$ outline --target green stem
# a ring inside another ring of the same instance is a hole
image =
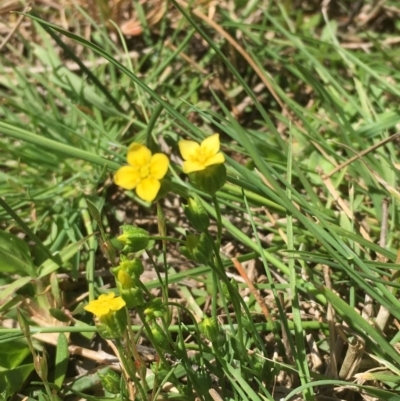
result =
[[[146,391],[148,390],[147,385],[146,377],[146,373],[143,361],[137,349],[135,341],[135,337],[132,328],[131,324],[127,324],[128,328],[126,339],[127,350],[130,355],[128,356],[132,356],[138,367],[138,370],[141,380]],[[130,322],[129,310],[125,307],[127,317],[127,321]]]
[[[77,333],[88,332],[95,333],[99,330],[94,326],[71,326],[59,327],[56,326],[52,327],[30,327],[30,334],[45,333]],[[303,330],[328,330],[328,324],[315,321],[302,321],[301,326]],[[186,325],[182,326],[176,325],[171,325],[167,328],[169,332],[177,332],[181,331],[186,332],[190,332],[197,329],[195,325]],[[23,337],[23,331],[19,328],[0,328],[0,334],[19,334]],[[260,331],[271,331],[272,325],[267,322],[262,323],[255,323],[254,326]],[[132,325],[131,327],[134,332],[138,332],[143,329],[142,325]],[[289,330],[293,330],[294,326],[292,321],[288,321],[288,326]],[[221,329],[226,330],[231,329],[231,325],[221,325]],[[275,321],[276,328],[280,329],[281,325],[280,321]]]
[[[215,319],[217,319],[217,315],[218,297],[218,287],[217,283],[218,279],[215,269],[212,269],[212,279],[214,284],[212,288],[212,317]],[[229,316],[229,313],[226,315]]]
[[[161,274],[156,263],[152,257],[150,251],[146,251],[146,253],[149,258],[151,262],[154,267],[155,272],[156,270],[157,277],[161,286],[163,297],[164,302],[167,302],[168,300],[168,290],[166,286],[165,285],[164,281],[161,276]],[[167,276],[167,273],[165,273],[165,276]]]
[[[143,387],[140,383],[136,376],[136,369],[134,365],[132,360],[128,360],[125,356],[125,350],[120,340],[116,339],[116,344],[121,362],[130,378],[134,383],[139,392],[140,392],[142,400],[146,400],[147,399],[146,392],[145,392]],[[145,385],[145,382],[142,384]]]
[[[165,280],[159,282],[162,286],[163,299],[165,303],[168,303],[168,274],[167,251],[167,241],[163,239],[162,244],[162,255],[164,271],[165,276]],[[159,232],[161,236],[166,236],[167,233],[166,216],[159,201],[157,204],[157,215]],[[170,319],[170,312],[169,314],[169,321]]]
[[[52,391],[47,380],[44,380],[42,379],[46,392],[50,400],[57,401],[57,397]]]
[[[89,237],[89,258],[86,265],[86,276],[88,284],[89,296],[89,300],[92,301],[95,299],[94,271],[95,269],[95,254],[97,247],[97,242],[93,235],[93,228],[92,223],[89,212],[87,203],[85,198],[81,198],[79,202],[79,206],[81,209],[81,213],[87,233]]]
[[[244,350],[243,331],[242,322],[241,318],[241,314],[240,301],[238,304],[236,297],[236,293],[232,287],[232,285],[229,280],[226,274],[222,261],[219,251],[219,247],[214,242],[214,251],[216,263],[214,270],[219,271],[220,277],[225,283],[230,294],[230,298],[231,298],[234,310],[237,317],[237,330],[239,337],[239,341]],[[235,332],[234,327],[230,317],[229,311],[227,311],[227,318],[231,327],[231,330]]]
[[[164,366],[168,366],[168,363],[164,355],[164,350],[161,349],[154,338],[153,334],[149,325],[146,320],[146,317],[143,312],[144,311],[138,310],[138,313],[140,317],[141,322],[142,322],[148,337],[156,351],[160,359]]]
[[[155,149],[155,142],[152,136],[152,133],[156,122],[164,107],[162,104],[158,104],[152,114],[150,118],[146,132],[146,144],[149,149],[151,149],[154,153]]]
[[[183,245],[185,244],[185,241],[172,237],[166,236],[151,236],[150,239],[155,240],[169,241],[179,243]]]
[[[217,224],[217,238],[216,243],[214,249],[215,257],[217,257],[217,253],[219,254],[221,244],[222,232],[222,224],[221,211],[219,203],[217,197],[213,194],[212,198],[215,208]],[[217,311],[218,293],[218,289],[217,280],[218,280],[216,271],[213,268],[212,273],[212,278],[215,284],[213,287],[212,300],[212,314],[213,318],[217,319]],[[224,269],[221,269],[221,275]],[[229,313],[226,314],[229,316]]]
[[[217,239],[218,251],[220,247],[221,246],[222,230],[222,219],[220,205],[217,197],[215,196],[217,195],[213,195],[212,198],[215,208],[216,217],[217,221]]]

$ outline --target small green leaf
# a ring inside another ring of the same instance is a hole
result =
[[[10,284],[6,286],[4,290],[0,292],[0,301],[2,301],[11,296],[20,288],[22,287],[31,281],[31,277],[21,277]]]
[[[71,320],[69,316],[64,313],[61,309],[57,308],[50,308],[49,311],[52,316],[56,319],[62,322],[68,322]]]
[[[92,326],[75,318],[74,321],[76,327],[82,327],[83,329],[79,334],[89,340],[92,340],[96,333],[95,332],[85,331],[84,329]]]
[[[69,350],[68,349],[68,341],[64,333],[59,333],[56,351],[55,364],[55,375],[54,382],[60,389],[64,381],[68,365]]]
[[[91,216],[96,222],[99,226],[102,226],[101,215],[99,211],[95,205],[87,199],[86,198],[87,207]]]

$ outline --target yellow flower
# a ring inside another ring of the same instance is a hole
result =
[[[214,134],[203,140],[200,145],[197,142],[186,140],[179,141],[179,147],[184,162],[182,167],[185,174],[203,170],[209,166],[217,164],[221,164],[225,162],[224,156],[220,151],[220,147],[219,134]]]
[[[154,201],[161,186],[160,181],[167,172],[169,164],[169,159],[165,154],[159,153],[152,155],[151,151],[144,145],[137,143],[132,143],[128,150],[127,158],[128,166],[124,166],[118,169],[114,176],[114,182],[119,186],[125,189],[130,190],[136,189],[136,194],[142,199],[149,202]]]
[[[117,311],[121,309],[126,305],[124,300],[120,297],[115,297],[115,293],[111,292],[107,294],[100,295],[98,299],[90,302],[84,309],[90,312],[96,316],[100,319],[108,315],[114,311]]]

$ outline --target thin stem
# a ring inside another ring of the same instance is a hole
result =
[[[94,271],[95,269],[95,253],[97,248],[97,244],[96,240],[93,236],[93,232],[94,232],[92,223],[85,198],[81,198],[79,202],[79,206],[81,210],[81,213],[87,233],[89,237],[89,258],[86,265],[86,276],[88,284],[89,294],[89,300],[92,301],[95,299]]]
[[[160,115],[164,107],[162,104],[158,104],[152,114],[149,121],[146,134],[146,143],[147,147],[153,151],[154,151],[156,145],[152,135],[153,130],[158,118]]]
[[[139,392],[140,392],[142,401],[147,399],[146,394],[146,393],[143,387],[140,383],[136,376],[136,369],[134,365],[132,360],[128,360],[125,355],[125,350],[120,340],[116,339],[116,344],[121,362],[129,376],[129,380],[130,378],[134,383]]]
[[[167,241],[163,239],[162,244],[162,248],[163,262],[165,278],[166,279],[162,282],[159,283],[162,284],[162,290],[164,302],[167,303],[168,301],[168,275],[167,252]],[[160,203],[158,201],[157,206],[157,212],[158,226],[160,235],[166,236],[167,232],[166,224],[166,220],[164,212]]]
[[[212,288],[212,317],[215,319],[217,319],[217,315],[218,297],[218,284],[217,286],[218,277],[215,271],[215,269],[212,269],[212,279],[214,284]]]
[[[240,304],[238,304],[235,295],[234,291],[232,291],[232,285],[229,280],[226,274],[219,251],[219,247],[214,242],[214,251],[216,263],[214,267],[214,271],[219,272],[220,277],[225,283],[230,293],[232,302],[235,312],[237,316],[237,330],[239,334],[239,339],[244,348],[243,335],[242,322],[240,317],[241,313]],[[232,332],[234,332],[234,326],[230,318],[230,315],[227,310],[227,318],[229,322]]]
[[[151,236],[150,239],[155,240],[169,241],[179,243],[184,245],[185,243],[185,241],[172,237],[166,236]]]
[[[68,333],[97,332],[97,328],[94,326],[71,326],[59,327],[56,326],[52,327],[30,327],[30,334],[43,333],[62,333],[60,332]],[[302,321],[302,326],[303,330],[328,330],[328,324],[317,321]],[[196,329],[196,325],[186,325],[182,326],[176,325],[171,325],[167,328],[169,332],[178,332],[180,331],[189,332]],[[14,334],[23,336],[22,330],[19,328],[1,328],[1,334]],[[254,324],[257,329],[261,331],[271,331],[272,327],[270,323],[265,322],[263,323],[256,323]],[[132,330],[137,332],[143,329],[142,325],[131,325]],[[288,321],[288,326],[289,330],[293,330],[293,322]],[[231,329],[230,325],[223,325],[220,327],[224,330]],[[280,329],[280,322],[276,320],[275,324]]]
[[[157,277],[160,283],[163,295],[163,298],[164,302],[168,301],[168,295],[167,291],[168,291],[164,284],[164,282],[161,276],[161,274],[158,268],[157,264],[152,257],[151,252],[146,250],[146,253],[149,258],[151,262],[154,267],[155,272],[156,270]]]
[[[218,199],[215,194],[214,196],[213,194],[212,198],[215,208],[217,223],[217,240],[218,250],[219,250],[221,245],[222,231],[222,220],[221,211]]]
[[[157,343],[157,342],[154,337],[150,327],[147,321],[146,322],[146,317],[142,311],[138,309],[138,313],[143,324],[145,328],[146,333],[153,346],[156,350],[159,357],[164,366],[168,366],[168,363],[164,355],[164,350],[161,349]]]
[[[50,400],[56,401],[57,399],[56,395],[53,393],[51,389],[47,380],[45,380],[42,378],[43,383],[46,390],[46,392]]]
[[[130,324],[128,324],[128,329],[126,339],[127,350],[129,354],[131,354],[138,367],[138,371],[142,382],[147,392],[147,390],[146,373],[144,368],[144,364],[142,358],[141,358],[136,346],[134,333]],[[129,312],[127,308],[125,308],[127,317],[127,321],[130,322],[130,317]]]
[[[217,237],[214,249],[215,256],[217,257],[217,252],[219,255],[220,244],[221,246],[222,230],[222,220],[220,206],[217,197],[213,194],[212,198],[215,208],[217,223]],[[213,318],[217,319],[217,313],[218,291],[218,287],[217,282],[218,278],[215,269],[213,269],[212,274],[213,282],[216,284],[213,286],[212,299],[212,314]],[[220,272],[222,273],[223,268]],[[226,314],[229,316],[229,313]]]

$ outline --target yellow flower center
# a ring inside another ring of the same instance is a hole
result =
[[[150,174],[150,166],[148,165],[146,165],[140,168],[140,175],[141,179],[143,179],[149,176]]]
[[[210,157],[210,152],[204,151],[204,150],[200,148],[196,153],[195,157],[194,159],[198,162],[204,165]]]
[[[109,305],[110,301],[108,300],[98,300],[98,304],[97,307],[102,311],[110,311],[110,309]]]

